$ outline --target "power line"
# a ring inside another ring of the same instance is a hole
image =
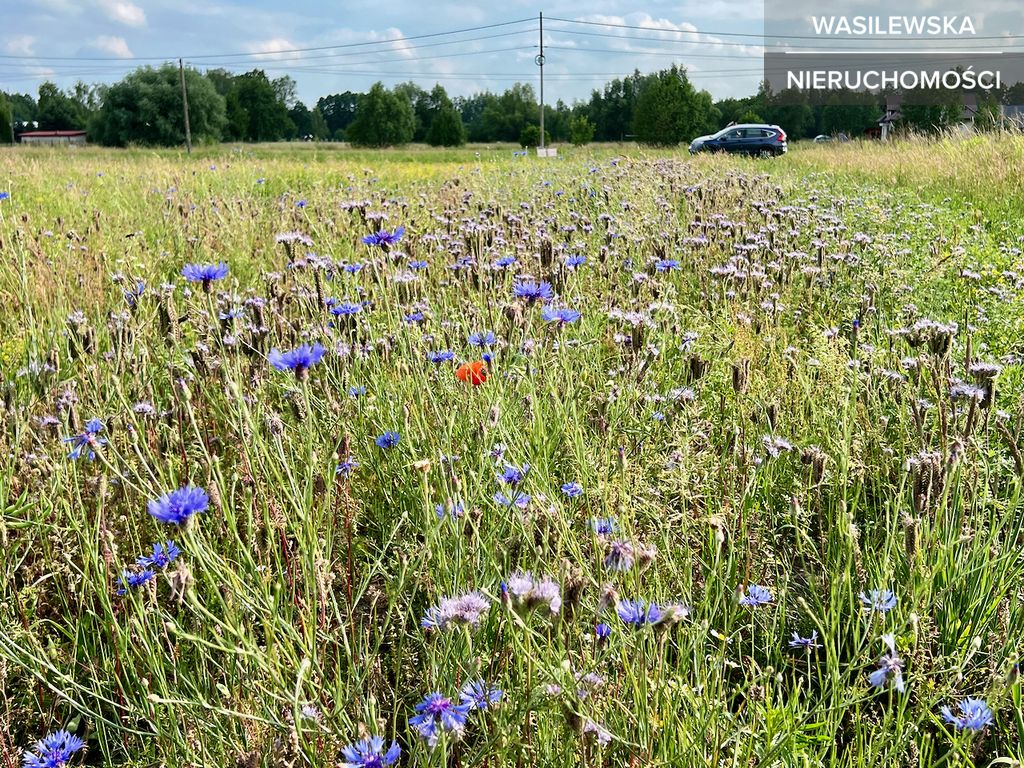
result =
[[[296,53],[316,51],[346,49],[376,45],[386,45],[398,42],[425,39],[477,31],[533,22],[533,18],[516,20],[447,31],[379,40],[335,45],[285,49],[263,52],[220,53],[184,56],[179,58],[198,59],[229,58],[261,56],[273,56],[285,53]],[[0,54],[0,59],[6,59],[32,61],[170,61],[179,57],[178,55],[166,56],[134,57],[59,57],[27,55]]]

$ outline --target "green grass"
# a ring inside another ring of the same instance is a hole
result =
[[[769,163],[617,147],[565,148],[557,161],[512,157],[512,147],[367,152],[313,145],[197,148],[197,152],[10,149],[0,159],[0,303],[0,367],[5,385],[0,495],[0,768],[49,731],[66,726],[87,740],[86,765],[337,765],[339,748],[368,733],[399,741],[404,766],[988,766],[1023,760],[1019,662],[1024,624],[1021,489],[1022,222],[1007,212],[1024,201],[1014,177],[1019,139],[925,144],[803,147]],[[505,692],[499,708],[471,714],[461,740],[446,735],[432,751],[408,724],[415,703],[435,689],[452,697],[466,681],[483,678]],[[426,633],[419,624],[431,604],[473,589],[494,602],[479,626]],[[504,606],[499,585],[518,569],[552,577],[562,587],[559,613]],[[211,508],[180,529],[156,523],[146,502],[189,482],[210,492]],[[512,292],[518,275],[544,279],[583,318],[557,330]],[[472,389],[427,353],[451,348],[456,363],[480,357],[466,336],[488,328],[498,336],[486,384]],[[116,578],[155,542],[173,538],[183,555],[146,585],[117,596]],[[360,244],[371,225],[346,200],[408,228],[398,250],[430,266],[407,281],[405,260]],[[691,608],[678,624],[633,629],[604,607],[612,596]],[[318,340],[329,352],[302,380],[269,366],[267,352]],[[532,497],[524,509],[500,507],[494,446],[504,445],[503,463],[531,466],[519,490]],[[981,732],[955,731],[939,713],[967,696],[986,699],[995,721]],[[889,632],[905,665],[906,692],[869,685]],[[983,401],[951,398],[950,390],[979,361],[1003,365]],[[949,349],[930,349],[902,331],[923,318],[958,324]],[[66,439],[95,416],[105,422],[95,459],[68,460]],[[183,264],[226,261],[232,272],[208,294],[180,278]],[[324,311],[323,298],[367,302],[352,331]],[[891,588],[898,604],[885,614],[863,610],[860,592]],[[612,539],[632,547],[635,563],[623,572],[605,567]],[[737,600],[744,584],[767,585],[774,601],[751,610]],[[314,246],[289,251],[274,239],[287,230],[307,233]],[[589,521],[613,516],[618,533],[598,538]],[[810,653],[787,647],[794,631],[821,644]],[[134,308],[122,295],[140,279],[147,288]],[[460,501],[461,518],[438,517],[434,507]],[[390,451],[373,444],[388,429],[402,434]],[[334,469],[347,456],[360,462],[347,479]],[[612,741],[602,746],[586,724],[607,728]],[[573,480],[585,491],[571,500],[559,488]],[[487,266],[511,253],[518,263],[502,270]],[[613,628],[604,644],[593,633],[602,620]],[[574,253],[588,260],[574,271],[563,264]],[[655,270],[657,259],[678,260],[678,269]],[[310,249],[322,258],[288,267]],[[336,266],[365,261],[356,275]],[[235,321],[214,315],[238,307]]]

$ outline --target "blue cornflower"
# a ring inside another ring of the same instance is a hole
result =
[[[5,191],[0,191],[0,201],[6,200],[10,198],[10,193]]]
[[[429,693],[415,708],[417,714],[408,720],[410,724],[431,747],[436,746],[441,732],[446,731],[461,735],[464,729],[472,705],[466,704],[456,704],[450,699],[438,692]]]
[[[438,517],[442,519],[446,516],[454,520],[462,517],[465,512],[465,506],[463,501],[452,501],[450,500],[445,503],[436,505],[435,510]]]
[[[372,247],[379,247],[386,248],[389,246],[397,244],[402,238],[405,232],[404,226],[399,226],[393,233],[383,229],[379,231],[365,236],[361,239],[362,243]]]
[[[426,319],[426,315],[421,311],[416,311],[404,316],[404,321],[410,325],[424,322]]]
[[[341,750],[342,756],[346,762],[341,764],[341,768],[382,768],[394,764],[400,756],[401,750],[398,744],[393,741],[387,751],[383,753],[385,740],[377,735],[369,738],[365,738],[356,743],[348,745]]]
[[[620,600],[616,607],[617,614],[623,622],[638,628],[645,625],[658,623],[662,617],[661,607],[654,603],[648,605],[642,600]]]
[[[93,418],[86,422],[83,432],[78,435],[64,439],[64,442],[72,444],[72,450],[68,455],[69,459],[77,460],[84,453],[90,461],[95,458],[95,448],[106,445],[108,441],[97,436],[104,428],[103,423],[98,419]]]
[[[428,267],[428,262],[423,260],[414,260],[409,262],[408,263],[408,267],[413,270],[418,271],[424,269]]]
[[[503,692],[495,686],[480,680],[467,682],[463,687],[460,693],[461,703],[469,705],[472,709],[483,710],[494,707],[502,700]]]
[[[522,482],[530,468],[530,464],[525,464],[521,467],[517,467],[510,465],[505,465],[504,470],[498,477],[499,481],[512,486],[516,486]]]
[[[515,297],[524,299],[529,303],[534,303],[538,301],[542,301],[547,302],[552,300],[555,295],[551,285],[545,281],[523,281],[515,284],[513,288],[513,293]]]
[[[182,270],[182,274],[185,279],[191,282],[201,282],[205,290],[209,292],[212,281],[225,278],[229,273],[228,265],[223,261],[218,264],[186,264]]]
[[[351,274],[356,274],[364,268],[364,262],[357,262],[344,265],[343,269],[346,273]]]
[[[429,361],[434,364],[439,364],[450,361],[454,359],[454,352],[447,350],[440,351],[430,352],[426,355]]]
[[[608,624],[602,622],[597,624],[595,627],[595,634],[599,640],[603,641],[608,639],[613,631]]]
[[[305,208],[308,204],[306,200],[305,199],[301,199],[297,201],[296,200],[295,206],[299,208]]]
[[[573,255],[566,258],[565,262],[565,266],[571,269],[574,269],[585,264],[587,260],[585,256],[581,255]]]
[[[961,715],[954,715],[948,706],[942,706],[941,712],[946,722],[954,726],[956,730],[964,730],[979,731],[992,724],[994,717],[993,713],[984,700],[975,698],[966,698],[958,704]]]
[[[604,567],[611,571],[625,572],[630,570],[633,566],[635,561],[633,545],[629,541],[617,540],[609,543],[607,552],[603,562]]]
[[[655,262],[655,269],[659,272],[665,272],[671,270],[675,270],[680,268],[680,261],[673,259],[661,259]]]
[[[359,466],[359,462],[357,460],[349,458],[338,464],[336,468],[336,475],[340,475],[347,479],[349,478],[353,470]]]
[[[592,518],[590,522],[591,527],[598,536],[606,536],[615,532],[618,527],[614,518],[609,517],[607,518]]]
[[[160,522],[179,525],[189,520],[194,514],[206,511],[209,505],[209,497],[203,488],[188,485],[163,495],[159,499],[148,501],[148,513]]]
[[[567,308],[555,308],[545,307],[541,313],[542,319],[550,323],[555,323],[560,326],[577,321],[581,317],[581,313],[575,310]]]
[[[524,509],[528,506],[531,499],[529,494],[518,492],[511,498],[500,492],[496,492],[493,497],[494,501],[501,506],[508,507],[515,506]]]
[[[375,442],[378,447],[385,450],[393,448],[398,445],[400,438],[400,434],[393,431],[387,431],[376,438]]]
[[[228,310],[220,312],[218,314],[219,319],[223,321],[232,321],[244,316],[244,310],[240,307],[235,307]]]
[[[146,283],[142,280],[137,280],[134,286],[123,291],[124,298],[129,307],[133,309],[137,306],[139,300],[145,292]]]
[[[746,588],[741,590],[741,596],[739,600],[740,605],[751,608],[757,607],[771,603],[774,599],[773,594],[766,588],[757,584],[746,585]]]
[[[480,332],[475,332],[469,335],[468,339],[468,343],[473,346],[479,347],[490,346],[494,345],[496,341],[496,335],[491,331],[484,331]]]
[[[68,764],[74,754],[85,746],[84,741],[65,730],[60,730],[45,737],[34,745],[33,751],[26,751],[23,756],[23,768],[60,768]]]
[[[822,646],[817,642],[818,636],[816,630],[812,630],[811,636],[807,637],[801,637],[795,630],[792,634],[792,638],[789,642],[789,648],[802,649],[808,652]]]
[[[568,482],[561,485],[561,490],[564,495],[569,498],[577,498],[583,494],[583,488],[578,482]]]
[[[140,587],[155,577],[155,572],[150,569],[145,569],[137,572],[133,572],[128,570],[123,570],[121,577],[117,580],[118,588],[116,592],[117,595],[125,595],[129,589]]]
[[[361,313],[363,309],[362,304],[351,302],[341,302],[331,306],[330,313],[338,317],[345,317],[355,315]]]
[[[499,258],[495,263],[495,265],[500,268],[504,268],[512,265],[516,263],[516,257],[509,255]]]
[[[303,379],[307,377],[309,367],[319,362],[324,357],[326,350],[319,342],[312,345],[303,345],[283,353],[275,348],[272,349],[268,357],[270,364],[279,371],[293,370],[297,379]]]
[[[350,386],[348,389],[348,393],[350,397],[354,398],[358,398],[365,395],[367,392],[367,388],[361,385],[359,386]]]
[[[903,660],[897,655],[894,634],[885,634],[881,639],[888,648],[888,652],[882,655],[879,660],[877,669],[869,675],[869,681],[873,687],[883,687],[891,676],[893,680],[893,685],[900,694],[905,691],[905,686],[902,671],[904,664]]]
[[[145,568],[156,567],[161,569],[165,568],[181,554],[180,550],[171,539],[163,543],[154,543],[152,546],[152,555],[144,555],[139,557],[136,562],[140,567]]]
[[[865,610],[886,613],[896,607],[898,600],[894,593],[888,589],[872,589],[868,593],[862,592],[859,594],[859,598],[863,605]]]

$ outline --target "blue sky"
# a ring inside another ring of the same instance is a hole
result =
[[[20,0],[6,0],[0,23],[0,90],[34,93],[46,78],[65,88],[80,79],[89,82],[114,82],[134,67],[180,56],[199,69],[222,65],[240,73],[259,66],[273,78],[288,73],[297,81],[299,98],[311,106],[320,95],[347,90],[365,90],[378,79],[389,85],[410,79],[427,88],[440,81],[453,96],[485,90],[502,91],[517,80],[537,84],[537,11],[545,12],[545,100],[588,98],[592,89],[635,68],[649,72],[675,63],[686,64],[695,83],[718,98],[751,94],[761,78],[761,39],[717,33],[762,33],[762,3],[737,0],[648,1],[640,3],[599,0],[583,3],[561,0],[539,4],[519,0],[473,5],[456,2],[383,2],[376,0],[316,3],[312,0],[233,2],[222,0]],[[525,19],[529,21],[452,35],[395,40]]]

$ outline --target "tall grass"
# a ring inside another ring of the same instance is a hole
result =
[[[146,152],[8,153],[2,156],[0,219],[0,357],[5,382],[0,517],[0,766],[16,766],[22,748],[62,726],[87,739],[84,762],[95,765],[337,765],[341,747],[369,733],[398,741],[404,765],[935,766],[1008,764],[1020,760],[1021,524],[1020,223],[971,215],[992,193],[966,175],[967,151],[942,142],[901,148],[843,146],[801,151],[775,163],[578,152],[553,164],[476,150],[421,162],[411,155],[206,150],[198,157]],[[432,747],[408,724],[415,704],[433,690],[457,699],[461,686],[479,678],[502,689],[502,700]],[[147,515],[147,502],[188,483],[207,489],[211,508],[178,529]],[[427,631],[420,624],[433,604],[476,589],[492,603],[480,623]],[[183,554],[146,584],[117,595],[117,578],[156,543],[170,538]],[[558,582],[561,606],[517,607],[501,586],[521,570]],[[581,319],[558,328],[513,290],[529,278],[551,282],[555,306],[580,310]],[[270,366],[268,352],[318,342],[328,351],[303,377]],[[941,715],[967,696],[985,699],[995,720],[981,730],[957,729]],[[184,264],[225,262],[231,273],[207,292],[180,276]],[[890,633],[907,687],[870,684]],[[634,628],[618,615],[636,598],[662,606],[671,618]],[[90,417],[104,422],[93,460],[66,456]],[[454,365],[489,354],[488,381],[473,388],[454,375]],[[390,252],[362,244],[362,235],[403,224],[407,234]],[[924,193],[952,168],[963,169],[947,202]],[[363,303],[354,323],[329,314],[325,298]],[[981,142],[978,151],[1010,167],[1019,149]],[[499,481],[504,465],[531,465],[518,487]],[[895,608],[870,610],[872,590],[892,590]],[[768,588],[771,602],[747,608],[750,584]],[[497,338],[488,348],[470,346],[468,335],[490,329]],[[290,230],[309,235],[312,247],[276,242]],[[401,435],[392,449],[374,443],[387,430]],[[593,520],[610,518],[615,532],[595,534]],[[455,361],[433,364],[428,355],[448,348]],[[503,507],[495,493],[530,501]],[[976,362],[1001,364],[993,380]],[[894,184],[871,174],[896,167]],[[979,164],[992,184],[1003,172]],[[812,647],[789,647],[794,632]]]

